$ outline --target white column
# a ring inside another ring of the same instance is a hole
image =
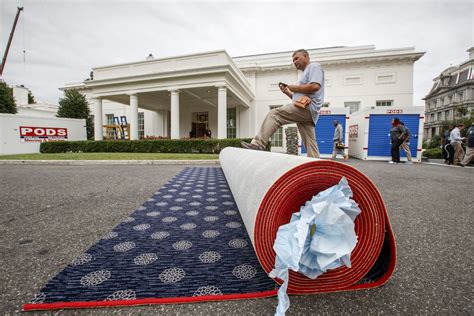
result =
[[[97,140],[103,140],[103,114],[102,99],[96,97],[95,102],[94,126],[94,139]]]
[[[172,90],[171,93],[171,139],[179,139],[180,137],[180,128],[179,97],[179,91],[177,90]]]
[[[223,139],[227,138],[227,88],[225,87],[218,87],[218,105],[217,126],[218,126],[217,133],[217,138],[219,139]]]
[[[156,111],[150,111],[148,116],[148,118],[146,113],[145,116],[145,135],[150,135],[161,136],[161,131],[160,133],[162,121],[161,117],[160,112]]]
[[[162,119],[163,127],[163,134],[161,134],[165,137],[170,137],[170,135],[168,135],[168,123],[169,125],[168,118],[168,112],[167,110],[163,110],[162,113],[163,121]]]
[[[130,97],[130,111],[131,115],[130,120],[130,140],[137,140],[138,138],[138,98],[136,94],[131,94]]]

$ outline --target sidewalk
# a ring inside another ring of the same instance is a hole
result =
[[[423,163],[434,165],[444,166],[448,167],[461,168],[463,167],[456,165],[449,165],[444,163],[444,159],[429,159],[429,161]],[[467,168],[473,168],[474,166],[472,163],[470,165],[464,166]]]

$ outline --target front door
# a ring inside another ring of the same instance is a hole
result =
[[[204,137],[205,133],[205,132],[208,128],[208,119],[209,115],[208,112],[195,112],[193,113],[192,114],[192,127],[190,135],[191,138],[196,137]]]

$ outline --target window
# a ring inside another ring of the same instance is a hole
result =
[[[280,91],[279,84],[279,82],[271,82],[270,84],[269,82],[268,89],[270,91]]]
[[[139,139],[143,139],[144,137],[144,114],[143,112],[139,112],[138,115],[138,137]]]
[[[271,137],[271,146],[274,147],[282,147],[283,145],[283,128],[281,127],[276,130],[276,131]],[[271,110],[277,108],[282,106],[280,105],[271,105],[270,108]]]
[[[114,124],[114,114],[106,114],[106,123],[107,125],[111,125]]]
[[[360,108],[360,101],[352,101],[348,102],[344,102],[344,107],[349,107],[350,111],[350,115],[351,114],[358,111]]]
[[[376,102],[376,106],[392,106],[393,104],[393,100],[377,100]]]
[[[446,109],[445,113],[444,117],[445,115],[445,120],[449,120],[450,119],[449,112],[451,111],[447,110]]]
[[[329,107],[330,103],[331,102],[324,102],[322,105],[322,107],[327,107],[325,108]]]
[[[345,77],[344,78],[344,85],[358,85],[362,84],[362,77],[360,76],[347,76]]]
[[[435,120],[435,116],[433,112],[430,116],[430,122],[433,122]]]
[[[437,115],[437,121],[443,120],[442,119],[442,112],[438,112]]]
[[[236,132],[236,108],[228,108],[227,111],[227,138],[235,138],[237,137]]]
[[[395,83],[396,80],[395,75],[394,73],[390,73],[388,74],[380,74],[376,75],[376,84],[384,84]]]
[[[89,117],[90,123],[90,127],[87,131],[87,135],[88,139],[94,139],[95,131],[95,117],[94,115],[90,115]]]
[[[326,87],[331,86],[332,81],[330,77],[326,77],[325,80],[325,85]]]

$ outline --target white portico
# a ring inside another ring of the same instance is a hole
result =
[[[210,52],[169,58],[153,59],[137,62],[93,68],[93,79],[84,81],[79,88],[92,100],[95,108],[94,119],[96,140],[101,140],[103,136],[103,103],[108,101],[128,105],[129,109],[130,139],[135,140],[139,138],[138,129],[139,108],[154,112],[153,119],[163,135],[175,139],[189,136],[190,130],[200,133],[205,129],[214,129],[218,134],[212,136],[220,139],[227,138],[227,109],[235,109],[240,113],[245,112],[250,106],[255,96],[243,73],[238,69],[229,55],[224,51]],[[192,118],[193,113],[197,118]]]

